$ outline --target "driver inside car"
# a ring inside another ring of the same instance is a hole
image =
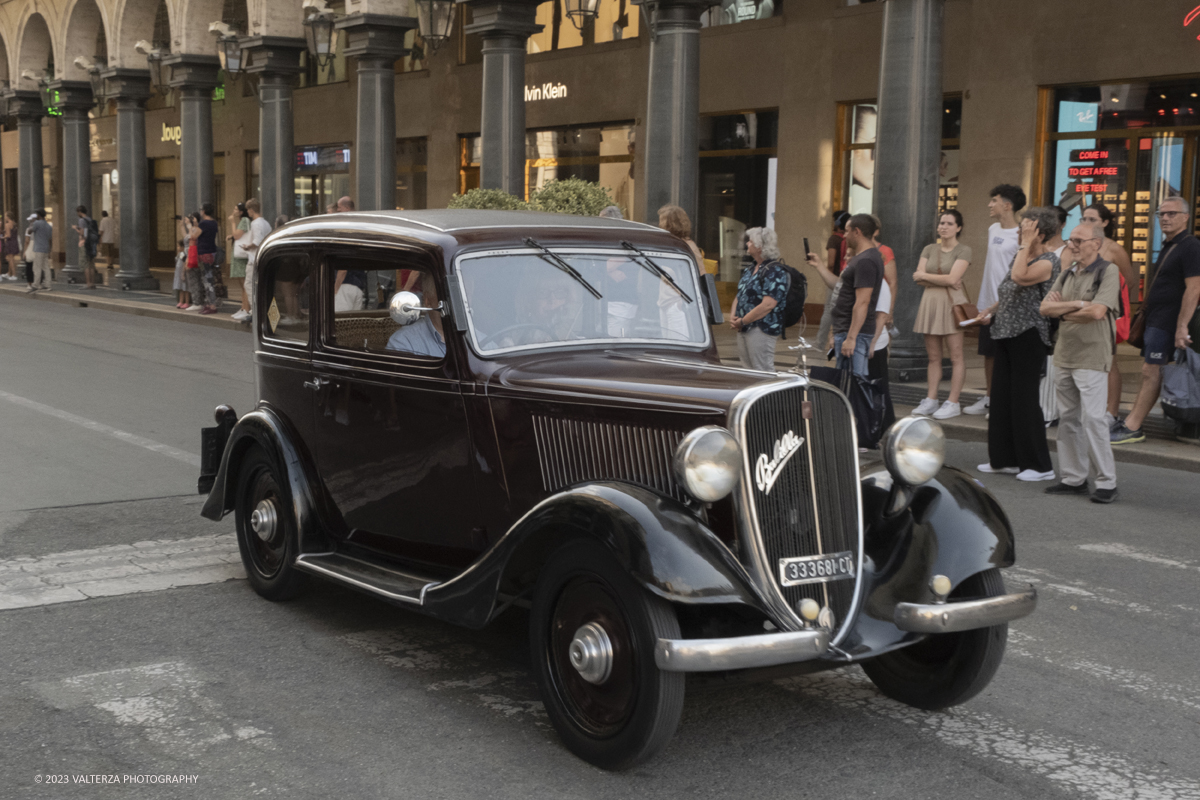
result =
[[[415,322],[398,328],[389,338],[386,346],[387,350],[434,358],[443,358],[446,353],[446,346],[441,313],[436,311],[425,311]],[[421,301],[422,305],[428,308],[436,307],[438,303],[436,285],[430,273],[421,271],[416,285],[420,287]]]

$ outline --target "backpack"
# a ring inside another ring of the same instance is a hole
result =
[[[786,272],[789,278],[789,284],[783,311],[783,321],[784,335],[786,335],[786,329],[795,325],[803,318],[807,294],[807,279],[805,275],[796,269],[780,261],[778,265]]]

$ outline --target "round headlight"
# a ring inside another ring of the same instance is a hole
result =
[[[935,477],[943,465],[945,456],[945,436],[942,427],[935,421],[928,418],[910,416],[896,422],[887,432],[882,450],[887,468],[894,478],[904,484],[913,486],[925,483]]]
[[[727,496],[737,484],[741,468],[741,453],[739,445],[730,432],[720,426],[703,426],[688,433],[677,448],[675,456],[675,472],[678,479],[690,495],[703,502],[714,502]]]

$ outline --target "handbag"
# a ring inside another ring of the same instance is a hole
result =
[[[1129,332],[1126,338],[1126,342],[1136,348],[1140,349],[1144,348],[1144,338],[1147,316],[1144,304],[1134,316],[1130,322],[1129,327]]]
[[[32,239],[24,250],[24,260],[29,263],[32,263],[34,260],[34,255],[33,244]]]
[[[963,323],[973,320],[980,314],[976,304],[970,302],[965,290],[959,289],[958,293],[962,298],[961,302],[955,303],[955,291],[954,287],[946,287],[952,304],[952,312],[955,323],[961,327],[965,327]]]
[[[853,373],[850,365],[847,361],[840,369],[835,367],[810,367],[809,372],[810,378],[830,384],[840,389],[848,398],[853,411],[859,447],[874,449],[882,437],[887,409],[886,394],[882,381]]]

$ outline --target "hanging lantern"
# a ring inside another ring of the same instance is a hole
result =
[[[576,28],[581,30],[587,22],[595,20],[598,14],[599,0],[564,0],[565,12]]]
[[[308,53],[314,58],[321,69],[326,68],[335,55],[334,42],[335,33],[334,26],[334,16],[332,12],[325,10],[321,10],[309,15],[304,21]]]
[[[451,0],[416,0],[418,24],[418,31],[421,37],[427,44],[431,53],[436,53],[440,46],[449,39],[453,24],[455,9],[455,3]]]
[[[156,49],[147,55],[147,60],[151,76],[151,82],[155,89],[159,94],[164,96],[171,91],[169,84],[169,75],[170,69],[164,66],[162,62],[164,53],[160,49]]]

